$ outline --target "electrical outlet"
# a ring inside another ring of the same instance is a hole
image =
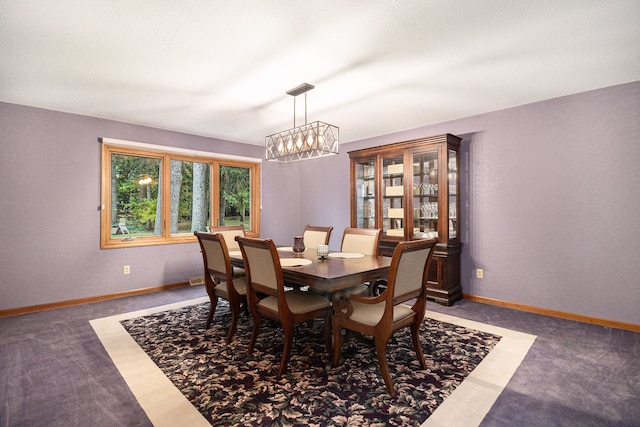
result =
[[[130,274],[130,267],[129,265],[125,265],[123,268],[123,274],[127,275]]]
[[[478,279],[482,279],[483,277],[483,269],[476,269],[476,276]]]

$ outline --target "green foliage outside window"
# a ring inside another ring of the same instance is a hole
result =
[[[102,247],[118,247],[168,243],[174,241],[190,241],[194,231],[207,231],[210,224],[231,225],[243,224],[246,230],[254,235],[259,234],[259,216],[253,219],[252,210],[259,214],[259,166],[254,163],[236,162],[227,162],[199,157],[175,156],[171,154],[109,146],[103,146],[103,161],[105,165],[102,174],[103,204],[101,243]],[[215,179],[210,175],[213,170],[220,171]],[[168,213],[168,218],[163,218],[164,213]]]

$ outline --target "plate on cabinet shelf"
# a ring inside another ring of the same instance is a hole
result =
[[[403,172],[403,164],[394,164],[392,165],[388,165],[387,170],[389,174],[402,174]]]
[[[389,196],[401,196],[403,195],[404,187],[402,186],[388,186],[390,187],[386,187],[385,195]]]
[[[388,211],[388,217],[391,218],[403,218],[404,216],[404,209],[402,208],[389,208]]]

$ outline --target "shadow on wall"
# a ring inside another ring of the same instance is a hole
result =
[[[482,234],[473,228],[482,222],[482,211],[475,195],[478,194],[473,190],[478,179],[477,172],[472,167],[476,162],[478,152],[482,150],[482,131],[464,134],[456,134],[462,139],[460,147],[460,161],[459,170],[461,198],[460,202],[461,216],[462,214],[461,233],[462,250],[461,257],[461,284],[463,293],[475,295],[475,288],[478,280],[475,275],[475,269],[484,268],[482,262]]]

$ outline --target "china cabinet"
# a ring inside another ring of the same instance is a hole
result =
[[[358,150],[349,152],[350,160],[351,226],[359,228],[378,228],[382,230],[380,249],[382,255],[391,256],[397,243],[403,240],[438,237],[438,242],[428,269],[428,298],[449,306],[462,297],[460,278],[460,206],[458,173],[460,138],[450,134],[441,135]]]

